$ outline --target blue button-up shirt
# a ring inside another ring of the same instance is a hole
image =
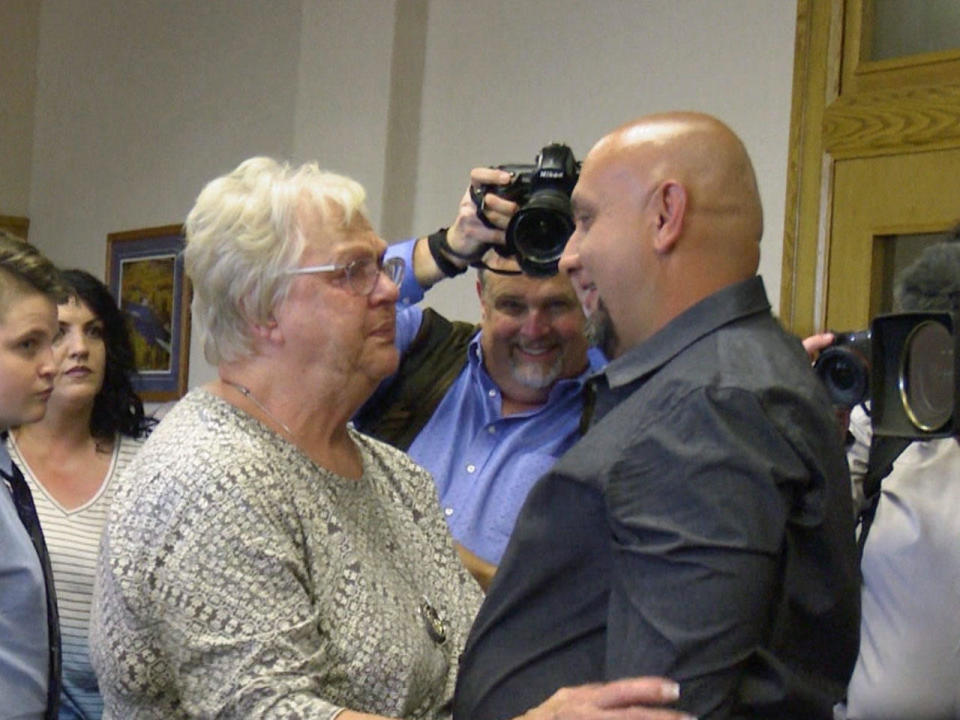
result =
[[[501,392],[484,367],[479,332],[469,343],[467,363],[407,452],[434,476],[441,505],[454,539],[480,557],[498,565],[518,513],[533,483],[579,438],[579,424],[583,407],[582,390],[586,378],[605,363],[599,351],[588,352],[589,366],[579,377],[559,380],[551,389],[547,402],[535,410],[501,416]],[[422,310],[414,304],[423,298],[423,289],[417,284],[412,268],[413,239],[390,247],[386,255],[404,258],[407,266],[397,311],[397,345],[402,354],[413,340],[422,322]]]

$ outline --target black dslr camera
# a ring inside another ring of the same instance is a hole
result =
[[[875,317],[867,331],[837,333],[834,343],[820,354],[814,366],[835,404],[849,408],[871,399],[871,422],[875,435],[915,439],[947,436],[956,433],[960,422],[960,342],[957,315],[943,312],[908,312]]]
[[[574,228],[570,198],[571,193],[579,177],[580,163],[576,161],[571,149],[566,145],[555,143],[544,147],[537,156],[535,165],[513,164],[496,166],[514,175],[511,182],[505,185],[490,184],[471,189],[471,196],[478,208],[477,215],[488,227],[493,227],[484,214],[483,197],[486,193],[492,193],[517,203],[520,207],[507,226],[504,246],[494,245],[497,252],[503,256],[516,256],[521,269],[529,275],[548,276],[556,274],[559,259]]]

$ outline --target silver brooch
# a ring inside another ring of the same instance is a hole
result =
[[[428,634],[435,643],[442,645],[446,639],[446,631],[444,622],[435,608],[434,608],[425,597],[421,599],[419,607],[419,613],[424,622]]]

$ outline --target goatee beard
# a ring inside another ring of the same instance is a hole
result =
[[[512,373],[515,380],[521,385],[530,389],[539,390],[550,387],[559,377],[562,369],[563,356],[561,353],[550,366],[546,367],[532,363],[514,363],[512,367]]]
[[[598,300],[597,308],[586,318],[585,331],[588,342],[593,346],[601,350],[607,359],[613,359],[617,347],[619,343],[617,335],[608,311],[602,300]]]

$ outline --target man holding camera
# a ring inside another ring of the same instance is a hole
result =
[[[572,196],[576,228],[559,265],[571,277],[593,333],[612,361],[589,385],[596,393],[594,417],[586,435],[532,488],[463,654],[454,705],[454,719],[491,720],[518,715],[562,685],[649,674],[668,676],[680,683],[678,708],[701,718],[831,718],[833,705],[843,694],[857,653],[858,583],[848,473],[826,392],[812,372],[799,342],[785,333],[773,317],[757,270],[763,218],[753,168],[739,137],[713,117],[679,112],[644,117],[602,138],[589,153]]]
[[[863,483],[870,470],[874,420],[883,427],[882,411],[870,416],[864,404],[850,402],[838,392],[835,399],[848,416],[841,429],[849,431],[848,459],[854,482],[854,495],[868,518],[861,527],[862,616],[860,652],[840,717],[850,720],[897,720],[901,718],[960,718],[960,617],[957,600],[960,586],[960,448],[957,435],[942,437],[947,430],[957,431],[953,410],[957,391],[952,380],[955,360],[951,351],[947,373],[952,396],[922,398],[933,406],[945,405],[951,417],[948,429],[917,430],[916,439],[897,456],[876,495],[864,498]],[[960,290],[960,228],[957,240],[931,245],[895,277],[894,302],[896,313],[956,313]],[[840,339],[828,333],[809,337],[803,342],[812,356]],[[876,333],[871,340],[888,354],[900,358],[905,349]],[[942,358],[932,357],[928,361],[937,366]]]
[[[596,350],[588,355],[583,313],[568,279],[562,275],[531,275],[521,272],[517,260],[491,251],[491,246],[503,247],[507,223],[524,202],[525,193],[514,191],[515,202],[492,192],[484,194],[484,223],[471,196],[516,182],[516,175],[496,168],[476,168],[471,174],[471,188],[464,194],[454,225],[433,235],[393,245],[386,254],[403,258],[408,266],[397,314],[397,343],[402,355],[397,375],[385,382],[354,420],[358,428],[403,449],[433,474],[448,524],[468,566],[484,587],[489,583],[530,486],[576,441],[583,408],[583,385],[590,372],[604,363]],[[469,262],[483,258],[485,267],[478,271],[477,291],[483,311],[480,325],[449,321],[431,310],[413,306],[436,281],[465,272]],[[566,237],[553,239],[560,252]]]

